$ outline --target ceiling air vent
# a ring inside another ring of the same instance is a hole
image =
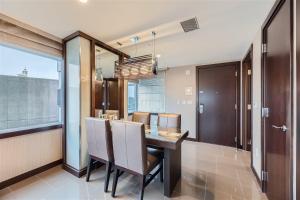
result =
[[[185,21],[180,22],[181,25],[184,31],[184,32],[188,32],[193,31],[199,29],[199,27],[198,22],[196,17]]]

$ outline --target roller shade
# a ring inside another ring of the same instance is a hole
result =
[[[36,52],[45,54],[57,57],[62,57],[62,40],[52,35],[35,28],[4,15],[0,13],[0,43],[5,44],[12,45],[31,50]]]
[[[159,113],[165,112],[165,71],[160,71],[154,78],[148,79],[143,79],[139,80],[138,85],[137,91],[138,101],[138,111],[150,112]]]

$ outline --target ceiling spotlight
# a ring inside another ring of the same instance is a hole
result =
[[[87,0],[78,0],[82,3],[87,3],[89,1]]]
[[[139,42],[140,38],[139,36],[135,36],[130,38],[131,42],[135,44]]]
[[[156,58],[160,58],[161,56],[162,55],[158,54],[157,53]]]

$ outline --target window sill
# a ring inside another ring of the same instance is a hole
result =
[[[31,134],[41,132],[52,130],[58,129],[62,128],[62,124],[54,124],[52,125],[48,125],[40,127],[32,128],[25,129],[25,128],[22,130],[11,131],[7,130],[9,132],[3,132],[5,131],[4,129],[2,134],[0,131],[0,139],[10,138],[11,137],[15,137],[23,135]]]

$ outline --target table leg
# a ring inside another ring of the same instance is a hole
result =
[[[164,195],[167,197],[171,197],[173,191],[178,181],[180,180],[181,176],[181,146],[180,144],[176,150],[166,149],[165,147],[164,152]]]

